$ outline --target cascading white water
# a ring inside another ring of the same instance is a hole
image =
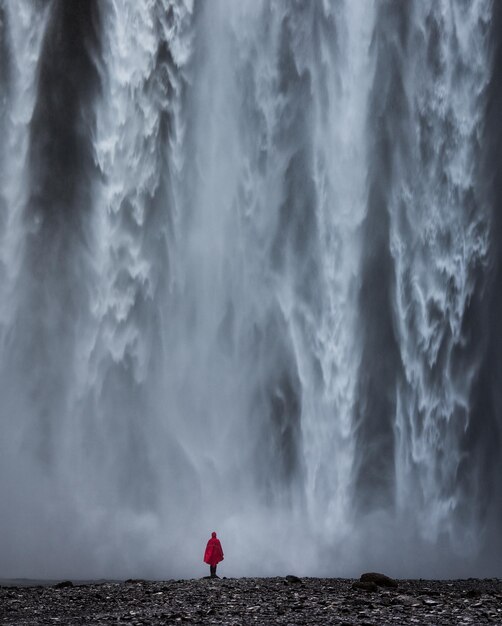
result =
[[[399,467],[404,471],[398,483],[400,506],[410,507],[407,494],[414,481],[424,533],[436,540],[439,533],[454,533],[455,511],[466,497],[457,474],[462,463],[469,463],[468,455],[462,448],[462,437],[469,425],[471,389],[480,365],[480,356],[476,348],[466,360],[460,354],[466,342],[465,318],[473,294],[480,286],[477,273],[488,257],[490,212],[477,182],[483,112],[482,103],[488,80],[486,49],[479,48],[491,18],[490,2],[449,4],[431,2],[415,7],[417,25],[430,24],[429,30],[416,29],[414,53],[404,70],[413,125],[408,139],[414,170],[408,165],[397,172],[395,189],[391,202],[391,244],[396,264],[396,304],[399,342],[404,376],[398,388]],[[475,524],[464,521],[465,527],[456,538],[467,551],[477,548]],[[476,515],[474,508],[466,516]]]
[[[490,503],[498,493],[500,461],[491,444],[499,438],[500,408],[480,413],[477,398],[484,386],[488,337],[498,338],[496,327],[484,331],[498,246],[490,231],[496,203],[483,144],[494,76],[492,54],[498,43],[491,0],[425,2],[213,0],[84,0],[39,2],[0,0],[2,152],[0,158],[0,296],[0,495],[7,511],[0,518],[1,576],[198,576],[206,534],[217,529],[225,546],[225,575],[303,574],[353,575],[363,568],[386,568],[396,575],[463,575],[495,571],[488,543],[502,512]]]

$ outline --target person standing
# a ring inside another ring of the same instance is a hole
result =
[[[223,560],[224,556],[221,544],[219,540],[216,535],[216,532],[212,532],[212,537],[208,540],[204,556],[204,562],[210,565],[210,574],[211,578],[217,578],[216,573],[217,564]]]

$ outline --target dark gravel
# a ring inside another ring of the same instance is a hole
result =
[[[30,624],[126,624],[130,625],[151,624],[278,624],[299,625],[308,624],[367,625],[408,624],[461,625],[502,624],[502,581],[498,579],[441,581],[423,580],[399,580],[397,588],[378,588],[376,592],[353,587],[354,579],[284,578],[254,578],[207,580],[106,582],[89,584],[56,584],[48,586],[19,586],[5,585],[0,587],[0,622],[3,626]]]

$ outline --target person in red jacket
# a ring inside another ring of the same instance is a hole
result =
[[[210,565],[210,574],[211,578],[216,577],[216,572],[217,564],[223,560],[224,556],[221,544],[219,540],[216,535],[216,532],[212,532],[212,536],[208,541],[205,551],[204,558],[204,562]]]

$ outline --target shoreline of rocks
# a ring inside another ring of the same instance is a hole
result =
[[[395,580],[375,572],[363,574],[359,580],[351,579],[300,578],[293,575],[275,578],[201,579],[158,581],[137,580],[119,581],[42,581],[23,581],[37,583],[30,586],[21,580],[0,581],[0,621],[1,625],[90,624],[128,624],[132,626],[151,624],[224,624],[232,625],[251,624],[335,624],[339,626],[373,626],[384,624],[411,624],[460,625],[502,624],[502,579],[436,580]]]

